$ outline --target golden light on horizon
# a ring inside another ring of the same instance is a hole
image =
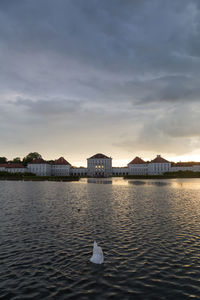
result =
[[[196,154],[191,154],[179,156],[172,156],[165,154],[160,153],[161,156],[171,162],[186,162],[193,161],[200,162],[200,155]],[[141,155],[137,155],[137,153],[134,155],[133,155],[126,159],[112,159],[112,166],[115,167],[126,167],[131,160],[136,156],[142,157],[141,158],[145,161],[150,161],[156,157],[158,153],[155,154],[150,156]],[[87,159],[84,160],[86,161],[79,161],[77,160],[73,162],[71,162],[73,165],[78,167],[80,166],[87,167]]]
[[[200,162],[200,155],[196,154],[192,154],[188,155],[176,156],[168,158],[168,160],[176,162],[190,162],[188,161]]]
[[[132,159],[113,159],[112,162],[112,166],[115,167],[126,167],[131,160]]]

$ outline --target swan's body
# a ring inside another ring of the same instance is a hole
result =
[[[104,261],[103,251],[102,250],[100,246],[99,247],[95,241],[94,240],[93,250],[93,254],[91,258],[90,257],[90,262],[97,264],[102,264]]]

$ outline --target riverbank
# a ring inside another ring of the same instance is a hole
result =
[[[49,181],[64,182],[79,181],[80,179],[80,177],[78,176],[3,176],[1,177],[0,175],[0,180],[20,181]]]
[[[200,172],[186,171],[179,171],[177,172],[169,172],[162,175],[126,175],[122,178],[127,179],[167,179],[190,178],[200,178]]]

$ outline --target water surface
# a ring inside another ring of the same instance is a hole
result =
[[[91,179],[83,179],[79,182],[24,182],[0,181],[0,299],[106,299],[200,299],[200,179],[162,180],[123,180],[119,178],[109,179]],[[105,261],[103,265],[95,265],[89,262],[92,252],[92,246],[95,239],[104,251]]]

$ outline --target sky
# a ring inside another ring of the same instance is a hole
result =
[[[85,166],[87,158],[97,153],[102,153],[113,158],[113,166],[124,166],[136,156],[151,160],[158,154],[171,161],[200,161],[200,0],[51,0],[0,0],[0,156],[5,156],[9,159],[26,156],[30,152],[38,152],[46,159],[55,159],[63,155],[72,165]]]

